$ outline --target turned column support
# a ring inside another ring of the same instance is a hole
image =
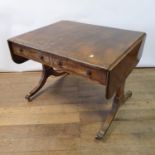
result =
[[[98,139],[102,139],[105,135],[112,122],[113,121],[118,110],[120,105],[124,104],[126,100],[127,101],[132,95],[132,92],[130,91],[126,91],[128,92],[124,93],[125,82],[123,83],[122,83],[118,89],[117,88],[116,93],[112,102],[112,107],[110,111],[107,115],[104,123],[101,127],[101,128],[97,134],[95,138]]]

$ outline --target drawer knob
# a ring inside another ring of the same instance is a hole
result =
[[[44,60],[44,56],[40,56],[40,59],[43,60]]]
[[[19,50],[22,54],[23,50],[21,47]]]
[[[91,70],[87,70],[86,73],[87,76],[91,76],[92,74]]]

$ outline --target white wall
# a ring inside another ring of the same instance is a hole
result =
[[[40,27],[63,19],[67,20],[71,20],[89,23],[100,25],[109,26],[127,29],[143,31],[147,33],[147,37],[145,46],[143,56],[138,66],[155,66],[155,51],[154,53],[155,47],[155,0],[0,0],[0,71],[18,71],[33,70],[37,70],[41,68],[40,64],[30,61],[20,65],[15,64],[11,59],[9,51],[6,40],[11,37]]]

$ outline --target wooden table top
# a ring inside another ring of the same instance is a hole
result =
[[[47,26],[15,37],[10,39],[13,42],[45,52],[51,53],[74,60],[80,62],[99,67],[109,70],[119,62],[130,50],[146,33],[141,32],[125,30],[93,25],[80,23],[76,22],[68,21],[61,21]]]

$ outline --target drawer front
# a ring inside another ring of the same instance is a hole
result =
[[[73,61],[68,59],[62,58],[61,57],[49,54],[40,52],[37,50],[21,46],[14,44],[12,47],[14,54],[33,60],[34,60],[43,64],[55,67],[57,69],[59,69],[70,73],[74,73],[88,78],[99,82],[103,84],[106,84],[106,71],[102,70],[102,71],[98,69],[92,68],[89,66],[85,64]]]
[[[30,59],[34,60],[38,62],[40,62],[47,65],[51,63],[50,62],[49,55],[45,53],[42,53],[37,50],[24,47],[16,45],[13,45],[13,50],[14,54]]]
[[[80,63],[70,60],[64,59],[57,57],[50,57],[50,59],[52,66],[53,66],[58,69],[63,70],[67,72],[74,73],[80,75],[81,75],[88,78],[99,82],[103,84],[106,84],[106,71],[102,71],[98,69],[92,68],[89,66],[85,64]]]

